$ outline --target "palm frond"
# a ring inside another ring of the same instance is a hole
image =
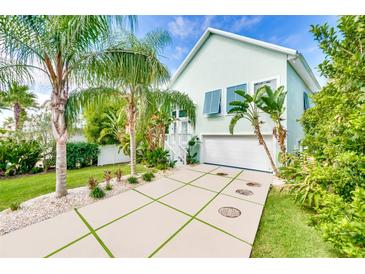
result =
[[[229,127],[230,134],[233,134],[234,130],[235,127],[237,123],[240,119],[244,118],[244,113],[237,113],[237,114],[233,116],[230,122]]]
[[[83,109],[88,108],[95,108],[98,106],[102,105],[116,98],[114,97],[120,95],[120,91],[116,89],[105,87],[99,87],[97,88],[91,88],[80,90],[76,90],[71,92],[67,101],[65,112],[66,121],[68,127],[70,128],[74,127],[76,123],[79,116]]]

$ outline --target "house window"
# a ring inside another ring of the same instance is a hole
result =
[[[247,92],[247,84],[243,84],[239,85],[230,87],[227,88],[226,109],[226,112],[229,113],[229,111],[235,106],[231,106],[230,103],[233,101],[239,101],[243,99],[243,97],[235,93],[235,91],[240,90]]]
[[[303,92],[303,99],[304,111],[310,108],[309,99],[308,94],[305,92]]]
[[[176,118],[176,111],[172,111],[172,113],[171,113],[173,118]]]
[[[221,112],[221,90],[213,90],[215,91],[206,92],[205,95],[204,106],[203,113],[209,115],[213,114],[217,114]]]
[[[187,113],[186,110],[179,110],[179,116],[180,118],[187,117]]]
[[[277,79],[271,79],[273,80],[269,80],[255,83],[254,86],[254,92],[255,92],[260,88],[266,85],[270,87],[272,90],[276,90],[277,86]]]

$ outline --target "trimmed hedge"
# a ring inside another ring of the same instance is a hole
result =
[[[67,143],[67,169],[75,169],[90,166],[97,164],[97,162],[99,151],[98,145],[84,142],[79,142],[75,143]]]

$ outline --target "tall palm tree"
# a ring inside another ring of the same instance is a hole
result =
[[[15,129],[18,130],[22,128],[21,118],[25,118],[26,114],[26,109],[34,107],[37,107],[36,98],[37,98],[35,94],[29,91],[29,87],[26,85],[21,85],[14,81],[8,84],[8,89],[4,91],[0,91],[0,99],[5,107],[11,108],[13,109],[15,125]]]
[[[156,86],[166,83],[169,78],[169,74],[167,68],[158,59],[160,51],[166,44],[170,42],[170,37],[167,32],[150,32],[142,39],[138,39],[132,34],[125,38],[125,42],[124,47],[131,52],[128,61],[123,69],[118,62],[111,62],[105,68],[105,72],[101,71],[101,73],[106,73],[107,82],[113,87],[105,88],[94,88],[75,92],[71,94],[67,105],[67,109],[70,119],[76,117],[83,107],[96,106],[113,98],[120,97],[127,101],[125,109],[127,116],[127,124],[130,142],[131,175],[136,175],[136,122],[140,104],[143,101],[150,88]],[[132,54],[135,52],[139,54]]]
[[[269,114],[275,125],[273,130],[273,134],[277,140],[279,144],[282,155],[286,154],[286,143],[285,145],[287,131],[282,124],[283,119],[282,117],[285,111],[285,100],[287,92],[284,90],[284,86],[279,86],[274,92],[270,87],[266,85],[260,88],[259,88],[257,92],[258,94],[256,103],[258,107],[266,113]]]
[[[228,112],[234,115],[230,121],[229,130],[231,134],[233,134],[234,128],[239,120],[244,119],[248,120],[254,129],[254,132],[258,139],[259,144],[263,146],[271,165],[273,171],[276,176],[277,172],[278,174],[277,169],[263,136],[261,132],[261,124],[263,123],[260,119],[259,115],[259,111],[256,104],[257,100],[258,93],[256,91],[253,96],[252,96],[241,90],[238,90],[234,92],[242,97],[243,97],[242,101],[234,101],[229,104],[234,107]]]
[[[34,71],[41,72],[48,78],[52,88],[51,100],[52,122],[53,135],[56,141],[56,195],[60,197],[67,194],[66,179],[66,156],[67,126],[65,114],[66,103],[69,95],[70,86],[96,85],[103,81],[108,73],[108,68],[112,63],[117,64],[121,71],[128,69],[129,60],[136,55],[145,59],[145,55],[124,48],[124,41],[113,35],[115,31],[125,27],[126,20],[132,30],[136,22],[135,17],[111,16],[0,16],[0,52],[10,60],[0,60],[0,81],[19,78],[26,79],[34,79]]]

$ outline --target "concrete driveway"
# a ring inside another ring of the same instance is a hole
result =
[[[202,164],[177,168],[168,176],[115,196],[75,210],[0,237],[0,257],[61,257],[65,258],[80,257],[226,257],[249,257],[265,201],[272,178],[272,174]]]

